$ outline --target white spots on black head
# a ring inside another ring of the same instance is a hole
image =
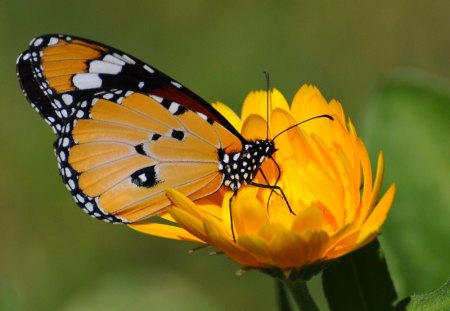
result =
[[[148,65],[144,65],[143,68],[147,71],[152,74],[155,73],[155,70],[149,66]]]
[[[129,97],[130,95],[134,94],[134,92],[129,90],[124,94],[125,97]]]
[[[144,81],[140,81],[138,84],[138,86],[141,90],[143,88],[145,84]]]
[[[223,156],[221,163],[222,162],[226,164],[228,164],[230,159],[229,160],[229,156],[226,152]]]
[[[250,183],[260,168],[260,166],[267,157],[272,155],[275,150],[273,142],[259,141],[252,141],[245,143],[241,152],[226,153],[220,148],[218,152],[219,160],[219,170],[223,175],[223,184],[231,189],[231,190],[236,191],[240,188],[242,184]]]
[[[182,86],[179,82],[175,81],[170,81],[171,84],[177,88],[181,88]]]
[[[91,73],[87,74],[81,73],[83,74],[75,74],[72,78],[72,82],[74,86],[81,90],[88,89],[97,88],[101,87],[102,83],[102,80],[98,74]]]

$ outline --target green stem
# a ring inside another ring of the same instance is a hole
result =
[[[283,282],[291,293],[300,311],[319,311],[319,310],[314,301],[307,287],[306,281],[300,280],[299,279],[295,280],[288,280],[284,279]]]

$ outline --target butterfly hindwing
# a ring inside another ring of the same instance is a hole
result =
[[[75,200],[87,212],[93,216],[111,221],[133,222],[162,212],[170,203],[164,194],[167,187],[177,189],[193,199],[201,198],[215,192],[221,186],[223,177],[218,171],[217,152],[225,143],[220,135],[221,125],[215,123],[211,124],[196,112],[186,110],[181,114],[176,114],[163,106],[152,97],[138,92],[117,90],[98,94],[87,100],[81,102],[74,113],[75,118],[66,124],[56,144],[56,152],[61,174]],[[199,130],[207,129],[209,135],[200,135]]]

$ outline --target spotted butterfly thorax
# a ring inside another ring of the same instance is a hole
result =
[[[178,82],[134,57],[100,43],[68,35],[45,35],[32,40],[28,49],[20,55],[17,61],[17,74],[24,93],[33,107],[52,128],[57,137],[54,147],[61,176],[77,204],[91,216],[111,222],[122,223],[135,222],[164,212],[172,205],[164,193],[167,188],[176,189],[194,201],[217,192],[221,186],[229,188],[235,195],[242,185],[251,184],[265,159],[270,158],[276,150],[273,140],[248,141],[212,106]]]

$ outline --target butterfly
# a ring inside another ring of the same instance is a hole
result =
[[[130,223],[142,220],[165,212],[172,205],[165,193],[166,188],[176,189],[192,200],[203,198],[216,192],[223,186],[236,193],[243,184],[255,184],[253,180],[260,169],[261,164],[276,151],[273,140],[247,140],[211,105],[178,82],[151,66],[126,53],[102,44],[89,40],[67,35],[50,34],[37,37],[31,41],[28,49],[19,56],[17,62],[17,73],[23,92],[33,107],[52,128],[57,137],[54,147],[60,174],[76,203],[87,213],[96,218],[115,223]],[[278,189],[278,186],[260,185]]]

